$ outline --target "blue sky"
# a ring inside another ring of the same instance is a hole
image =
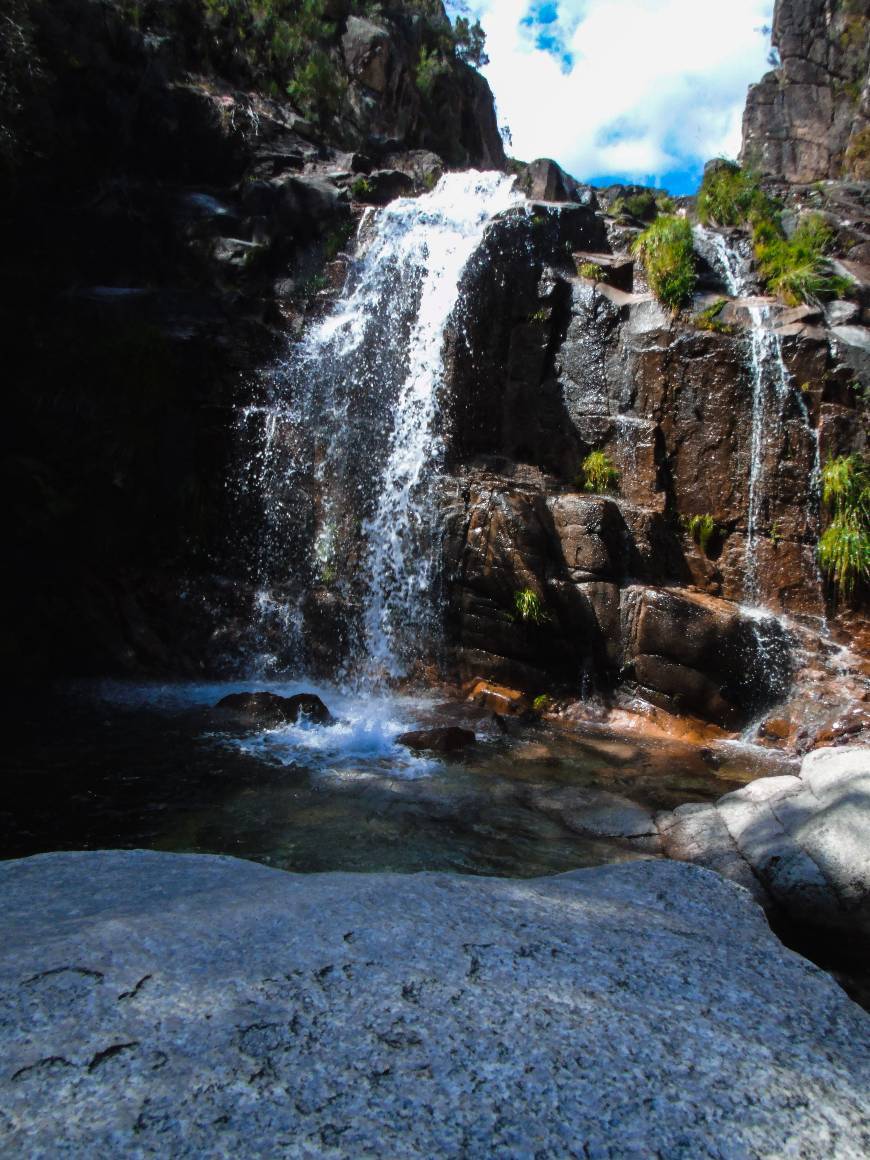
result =
[[[479,17],[486,32],[490,64],[482,70],[493,88],[501,122],[509,127],[514,141],[510,152],[524,160],[550,156],[576,177],[599,185],[614,181],[661,185],[675,193],[694,192],[705,160],[715,156],[736,156],[740,143],[740,125],[747,87],[767,72],[773,0],[577,0],[469,0],[447,6]]]

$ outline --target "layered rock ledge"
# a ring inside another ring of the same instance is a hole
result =
[[[656,818],[664,852],[670,857],[704,865],[745,886],[766,906],[781,909],[794,920],[844,932],[870,942],[870,746],[819,749],[804,758],[799,774],[760,778],[710,804],[689,804]]]
[[[0,865],[4,907],[0,984],[0,1145],[5,1154],[64,1155],[429,1156],[740,1157],[782,1155],[847,1158],[867,1155],[866,1095],[870,1081],[870,1023],[826,974],[780,945],[747,893],[699,867],[659,862],[603,868],[532,881],[429,875],[291,875],[234,859],[138,852],[54,853]]]

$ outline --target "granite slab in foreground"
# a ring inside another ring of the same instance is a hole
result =
[[[870,1153],[870,1020],[822,971],[780,946],[749,894],[705,869],[679,863],[641,862],[528,881],[426,875],[291,875],[235,859],[139,852],[55,853],[0,865],[2,948],[0,955],[0,1153],[5,1156],[466,1157],[718,1157],[864,1157]]]

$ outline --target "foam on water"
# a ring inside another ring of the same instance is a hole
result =
[[[317,726],[309,723],[291,724],[263,731],[253,736],[229,739],[228,743],[244,752],[284,765],[305,765],[315,772],[332,778],[364,775],[376,772],[403,779],[412,779],[427,776],[440,766],[436,760],[416,755],[395,741],[396,736],[412,727],[393,706],[383,707],[362,701],[351,714],[331,726]]]
[[[418,727],[432,707],[432,700],[424,697],[379,695],[359,696],[333,686],[312,687],[310,683],[250,681],[227,683],[132,684],[118,680],[78,686],[85,700],[97,699],[117,708],[172,714],[209,709],[229,693],[248,691],[270,691],[286,697],[305,692],[314,692],[328,705],[337,723],[324,727],[306,721],[265,729],[240,729],[217,721],[203,732],[203,737],[220,740],[223,744],[271,763],[305,766],[311,772],[331,776],[375,772],[407,780],[427,776],[440,767],[437,759],[416,755],[394,740],[402,733]]]

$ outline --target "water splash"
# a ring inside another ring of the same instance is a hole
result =
[[[442,427],[445,329],[460,308],[461,278],[492,217],[525,201],[508,175],[472,171],[444,176],[433,191],[416,199],[403,198],[366,217],[360,225],[359,255],[343,295],[330,314],[310,329],[285,364],[275,370],[265,405],[247,408],[242,418],[253,438],[249,484],[263,502],[263,534],[258,549],[257,588],[279,607],[293,606],[287,624],[329,619],[346,677],[369,683],[405,675],[436,638],[441,617],[436,594],[440,543],[438,499],[444,452]],[[287,666],[299,671],[307,665],[318,628],[286,642]]]

